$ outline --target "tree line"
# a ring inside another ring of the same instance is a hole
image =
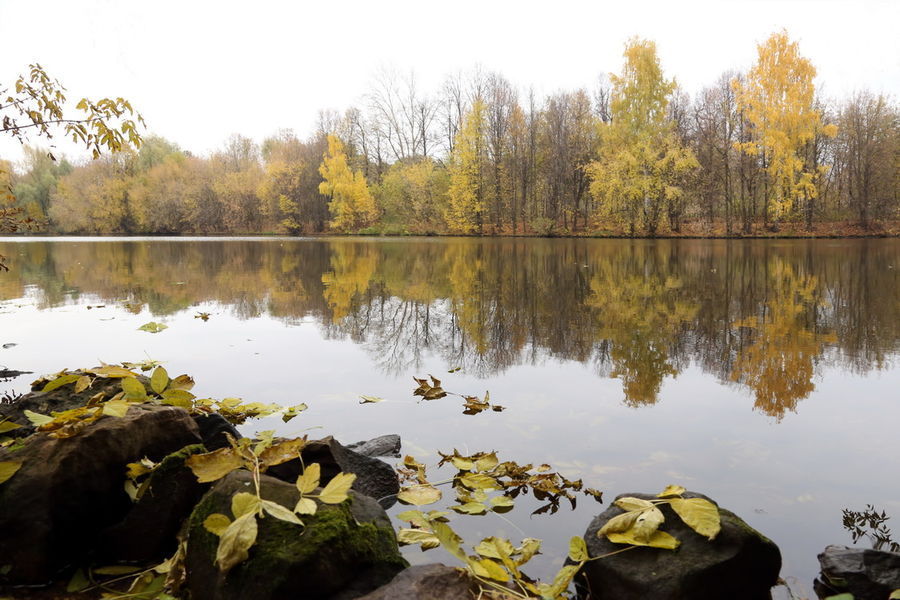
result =
[[[26,146],[22,170],[0,165],[19,207],[36,220],[48,220],[50,230],[67,233],[284,233],[353,232],[395,234],[569,234],[636,235],[701,234],[747,235],[785,231],[823,231],[835,233],[894,230],[900,214],[900,107],[888,96],[863,90],[840,100],[826,99],[814,88],[815,68],[784,31],[759,44],[757,62],[746,72],[730,71],[691,97],[662,72],[654,42],[635,38],[626,44],[621,73],[600,80],[593,90],[561,91],[539,99],[533,90],[519,91],[503,75],[480,71],[450,76],[436,94],[423,93],[414,76],[382,71],[360,105],[341,112],[321,111],[315,133],[304,139],[285,129],[259,144],[235,134],[216,152],[199,157],[164,139],[148,135],[138,151],[109,154],[79,165],[52,159],[44,149]]]

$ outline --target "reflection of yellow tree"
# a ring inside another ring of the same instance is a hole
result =
[[[332,246],[332,254],[330,260],[332,270],[322,274],[322,282],[324,286],[323,296],[332,312],[332,323],[337,323],[350,313],[354,298],[367,290],[378,263],[378,250],[371,244],[354,244],[340,243]]]
[[[678,371],[669,361],[669,347],[675,340],[685,323],[695,318],[697,311],[697,304],[684,300],[679,279],[659,273],[633,275],[617,272],[610,263],[602,266],[590,281],[591,292],[587,305],[599,310],[599,318],[603,324],[598,334],[609,342],[613,369],[610,375],[622,380],[626,403],[633,406],[655,403],[663,380],[668,375],[677,375]]]
[[[734,327],[745,327],[754,331],[753,342],[739,352],[731,374],[731,379],[745,384],[755,391],[755,407],[769,415],[780,419],[787,410],[794,411],[799,400],[808,396],[815,388],[812,382],[815,359],[821,354],[824,344],[835,340],[834,334],[822,334],[809,326],[808,317],[811,310],[815,310],[815,300],[818,282],[816,277],[796,274],[791,265],[777,258],[772,265],[769,280],[771,294],[761,316],[748,317],[735,323]]]
[[[472,245],[456,246],[457,254],[451,261],[449,280],[451,293],[452,311],[458,322],[458,327],[474,344],[474,352],[481,357],[488,351],[488,341],[486,327],[488,318],[483,286],[485,264],[478,252],[472,252]]]

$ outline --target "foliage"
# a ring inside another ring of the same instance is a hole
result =
[[[485,208],[483,200],[483,173],[486,149],[484,139],[486,123],[486,106],[482,100],[476,99],[463,120],[462,126],[454,141],[454,147],[450,159],[449,171],[448,207],[444,217],[450,232],[467,233],[481,232]]]
[[[328,135],[328,149],[319,168],[323,180],[319,187],[320,193],[331,198],[328,207],[333,217],[330,226],[339,231],[348,232],[357,230],[371,223],[377,216],[375,202],[368,188],[364,174],[360,171],[352,171],[349,166],[343,143],[336,135]]]
[[[613,90],[611,109],[612,121],[603,126],[600,159],[586,167],[592,179],[591,191],[599,207],[601,215],[627,226],[633,236],[639,224],[651,236],[656,234],[666,203],[678,200],[684,193],[679,183],[683,175],[699,166],[691,150],[682,146],[667,115],[669,99],[675,88],[675,82],[664,79],[653,42],[632,38],[624,51],[625,63],[621,76],[612,76]]]
[[[827,173],[827,167],[809,165],[804,151],[819,129],[822,114],[814,107],[814,79],[816,71],[811,62],[800,55],[797,43],[791,41],[786,30],[772,34],[764,43],[758,45],[758,59],[743,82],[736,80],[734,84],[738,105],[755,128],[754,140],[738,144],[743,151],[753,156],[760,156],[768,177],[767,184],[766,210],[776,221],[792,211],[796,202],[811,200],[818,195],[817,181]],[[835,125],[827,125],[821,132],[829,138],[838,133]]]
[[[720,531],[720,516],[717,507],[709,501],[702,498],[682,498],[685,488],[675,485],[670,485],[658,495],[656,500],[647,500],[631,497],[621,497],[613,503],[625,512],[610,519],[597,533],[598,537],[605,537],[614,543],[653,547],[674,550],[681,542],[666,532],[658,530],[664,521],[664,516],[657,506],[667,503],[684,523],[700,535],[712,541]]]

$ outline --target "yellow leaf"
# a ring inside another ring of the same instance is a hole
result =
[[[249,550],[256,541],[258,530],[256,518],[252,512],[235,520],[222,532],[216,554],[216,562],[221,572],[226,573],[236,565],[248,558]]]
[[[541,540],[533,538],[525,538],[521,546],[514,551],[519,557],[515,561],[520,565],[527,563],[535,554],[539,553],[541,542]]]
[[[570,538],[568,558],[575,562],[582,562],[588,560],[589,556],[585,541],[583,538],[577,536]]]
[[[270,515],[280,520],[301,526],[304,524],[293,512],[277,503],[267,500],[262,500],[261,504],[264,511]]]
[[[220,449],[210,453],[192,455],[185,462],[195,475],[200,483],[215,481],[226,475],[233,470],[239,468],[243,465],[243,461],[240,456],[235,453],[234,449],[229,447]]]
[[[6,433],[22,427],[18,424],[11,421],[3,420],[5,421],[0,421],[0,434]]]
[[[86,389],[91,385],[91,379],[88,375],[84,375],[79,377],[75,384],[74,389],[76,394],[80,393]]]
[[[445,523],[436,521],[431,524],[433,532],[440,542],[444,549],[462,561],[466,562],[468,558],[460,546],[462,542],[461,538]]]
[[[317,506],[314,500],[307,498],[301,498],[297,503],[294,509],[294,513],[303,514],[314,515],[317,510]]]
[[[306,439],[302,438],[296,438],[294,439],[281,441],[276,443],[262,451],[259,456],[260,460],[265,467],[269,467],[277,465],[299,457],[302,450],[306,445]]]
[[[397,537],[399,545],[420,545],[423,550],[431,549],[440,545],[440,542],[434,533],[420,529],[402,528],[398,531]]]
[[[359,404],[371,403],[375,403],[382,402],[384,399],[380,397],[361,395]]]
[[[487,471],[492,469],[497,466],[499,462],[496,453],[492,452],[485,455],[475,461],[475,466],[478,471]]]
[[[257,512],[260,506],[260,499],[254,494],[243,492],[239,492],[232,497],[231,509],[235,518],[239,518],[245,515]]]
[[[554,581],[551,585],[541,584],[539,590],[542,597],[547,598],[557,598],[566,590],[579,569],[579,565],[566,565],[561,568],[554,577]]]
[[[615,505],[627,511],[644,510],[655,507],[653,503],[649,501],[632,497],[623,497],[618,499],[614,503]]]
[[[195,396],[190,392],[184,389],[175,389],[169,388],[162,392],[161,396],[164,404],[175,406],[188,410],[192,407]]]
[[[146,390],[143,384],[135,378],[122,378],[122,388],[125,393],[126,397],[137,399],[142,399],[147,397]]]
[[[127,413],[131,405],[127,400],[110,400],[102,405],[102,414],[107,416],[120,417],[124,417]]]
[[[169,378],[167,372],[163,367],[159,366],[154,371],[150,379],[151,389],[157,394],[161,394],[166,388],[169,382]]]
[[[451,506],[450,508],[458,513],[475,515],[476,514],[482,514],[486,513],[488,509],[487,506],[479,502],[469,502],[461,505]]]
[[[193,388],[194,384],[194,380],[190,376],[182,374],[176,377],[169,382],[168,389],[174,389],[189,390]]]
[[[661,511],[655,506],[640,512],[631,529],[624,533],[629,533],[636,539],[646,541],[650,539],[653,534],[664,521],[664,517]]]
[[[0,462],[0,484],[4,483],[12,477],[21,467],[23,463],[10,461]]]
[[[608,536],[609,534],[622,532],[629,530],[637,519],[639,514],[637,511],[630,511],[616,516],[612,518],[603,525],[597,533],[597,537]]]
[[[504,582],[509,581],[510,577],[509,573],[498,563],[488,558],[481,559],[468,559],[467,562],[473,569],[476,575],[497,581]]]
[[[675,498],[669,503],[672,508],[686,524],[699,534],[712,541],[717,536],[721,527],[719,510],[713,503],[701,498],[691,498],[687,499]]]
[[[321,468],[319,463],[313,463],[305,467],[303,473],[297,478],[296,485],[301,494],[308,494],[315,490],[319,485]]]
[[[48,392],[78,380],[80,376],[76,374],[67,374],[56,378],[45,385],[42,391],[44,392]]]
[[[455,456],[451,458],[451,463],[458,469],[462,471],[471,471],[474,469],[475,465],[474,461],[463,457]]]
[[[132,378],[136,377],[136,374],[128,369],[122,367],[111,365],[102,365],[101,367],[97,367],[88,371],[88,372],[97,376],[109,378]]]
[[[685,488],[679,485],[668,485],[661,493],[656,496],[659,498],[666,498],[672,496],[681,496],[686,490]]]
[[[26,409],[23,413],[29,421],[34,425],[38,427],[44,425],[53,421],[55,419],[51,416],[43,415]]]
[[[680,543],[677,539],[665,532],[657,530],[646,540],[640,540],[636,538],[628,533],[611,533],[607,536],[610,541],[614,543],[653,547],[674,550]]]
[[[415,485],[402,489],[397,496],[397,499],[404,504],[410,504],[420,506],[431,504],[441,499],[442,495],[441,491],[436,487],[429,485]]]
[[[356,474],[344,473],[338,473],[323,489],[318,497],[320,501],[329,504],[337,504],[342,502],[347,499],[349,490],[356,478]]]

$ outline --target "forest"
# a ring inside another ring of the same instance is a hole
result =
[[[601,78],[593,89],[564,90],[539,98],[533,89],[519,90],[500,74],[477,69],[448,76],[440,89],[430,94],[419,87],[414,73],[380,72],[358,106],[319,113],[316,131],[304,139],[287,128],[258,143],[233,134],[220,149],[202,157],[158,136],[147,135],[138,151],[110,153],[81,163],[51,156],[47,148],[25,145],[21,164],[0,161],[0,183],[12,189],[15,205],[51,232],[70,234],[293,234],[342,233],[385,234],[712,236],[896,234],[900,210],[900,106],[891,97],[861,89],[840,99],[825,97],[814,87],[815,68],[785,32],[776,32],[758,46],[758,60],[748,71],[726,71],[711,85],[691,95],[663,73],[654,42],[634,38],[626,45],[621,73]]]

